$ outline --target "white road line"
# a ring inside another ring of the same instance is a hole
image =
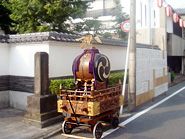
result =
[[[81,139],[93,139],[91,138],[83,137],[74,135],[64,134],[60,134],[63,136],[72,138]]]
[[[125,121],[124,121],[118,125],[123,126],[124,126],[137,118],[142,115],[149,111],[158,106],[166,101],[180,92],[185,89],[185,87],[184,87],[180,89],[164,99],[157,103],[142,111],[136,114]],[[119,129],[119,127],[115,128],[117,129],[111,129],[103,133],[102,138],[103,138],[108,135]]]

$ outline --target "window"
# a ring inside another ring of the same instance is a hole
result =
[[[156,17],[155,13],[155,9],[153,12],[154,16],[154,19]]]
[[[141,28],[142,26],[142,1],[140,4],[141,14],[140,12],[141,16]]]
[[[156,13],[154,9],[153,13],[153,17],[154,23],[153,21],[154,24],[154,28],[156,25],[155,19],[156,17]]]
[[[147,26],[147,10],[146,12],[147,9],[145,4],[145,26]]]

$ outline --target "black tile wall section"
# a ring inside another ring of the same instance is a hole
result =
[[[0,76],[0,91],[4,91],[9,90],[9,76],[7,75],[3,76]]]
[[[15,91],[27,92],[32,93],[34,92],[34,77],[17,76],[12,76],[6,75],[8,76],[0,76],[0,91],[10,90]]]

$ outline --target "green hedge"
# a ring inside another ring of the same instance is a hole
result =
[[[172,70],[171,72],[171,80],[172,82],[175,78],[175,74]]]
[[[64,79],[52,80],[51,79],[49,88],[52,94],[59,94],[59,87],[61,83],[63,85],[63,89],[75,88],[75,80],[72,78],[68,78],[70,79]]]
[[[109,79],[109,85],[114,85],[119,83],[119,79],[121,82],[122,83],[123,83],[124,73],[125,72],[114,72],[116,73],[111,73]],[[127,83],[128,81],[128,73],[127,75]]]
[[[73,78],[68,78],[70,79],[64,79],[52,80],[50,81],[50,85],[49,87],[52,94],[59,94],[59,87],[61,83],[63,85],[63,89],[75,88],[75,82]],[[120,79],[123,84],[124,72],[114,72],[116,73],[111,73],[109,79],[109,85],[114,85],[119,83],[119,81]],[[128,73],[127,75],[127,80],[128,78]],[[128,83],[128,80],[127,81]]]

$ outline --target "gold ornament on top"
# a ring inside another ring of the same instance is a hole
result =
[[[83,40],[81,44],[80,45],[81,48],[86,48],[84,47],[90,46],[90,49],[93,49],[92,43],[94,39],[95,40],[99,43],[103,43],[102,42],[99,37],[94,37],[91,35],[87,35],[87,36],[79,38],[80,39],[76,39],[76,41],[78,41]]]

